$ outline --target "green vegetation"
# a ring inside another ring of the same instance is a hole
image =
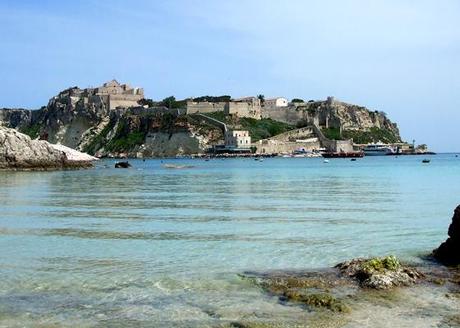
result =
[[[341,140],[343,139],[341,135],[340,130],[339,128],[322,128],[321,130],[325,137],[332,140]]]
[[[90,154],[94,155],[97,150],[102,147],[106,139],[107,134],[111,131],[114,126],[115,122],[111,119],[109,122],[99,134],[91,140],[91,142],[84,147],[83,151]]]
[[[373,127],[368,131],[359,131],[345,130],[343,133],[343,138],[348,139],[353,138],[354,143],[363,144],[371,143],[380,141],[384,143],[395,143],[400,141],[398,136],[394,134],[391,130],[376,128],[378,127]]]
[[[140,106],[141,105],[147,105],[149,107],[154,107],[156,103],[151,99],[149,98],[144,98],[139,101]]]
[[[304,100],[299,98],[295,98],[290,101],[293,103],[304,103]]]
[[[259,94],[257,97],[259,100],[262,106],[265,102],[265,96],[263,94]]]
[[[204,96],[193,98],[193,101],[198,102],[228,102],[231,100],[231,96],[227,95],[223,95],[221,96]]]
[[[395,256],[391,255],[383,258],[373,258],[368,260],[362,264],[362,268],[364,272],[370,274],[378,272],[382,272],[386,270],[394,271],[400,268],[401,266],[400,262],[399,261]]]
[[[160,106],[164,106],[170,109],[172,109],[185,108],[187,100],[176,100],[176,99],[173,95],[162,100],[159,104]]]
[[[259,120],[251,118],[243,117],[239,118],[235,118],[231,116],[227,116],[222,112],[215,112],[206,114],[207,115],[227,124],[231,128],[237,129],[248,130],[250,134],[253,141],[257,141],[261,139],[269,138],[276,135],[295,129],[296,127],[288,124],[270,119],[263,119]]]
[[[33,139],[37,138],[38,137],[40,133],[41,127],[39,124],[33,124],[33,125],[21,128],[20,131],[22,133],[27,135]]]
[[[353,139],[354,143],[361,144],[374,143],[380,141],[384,143],[395,143],[400,141],[398,136],[394,134],[391,130],[376,128],[378,127],[373,127],[368,131],[364,131],[346,130],[341,133],[339,128],[323,128],[322,131],[325,136],[329,139],[334,140],[338,140]]]
[[[143,144],[145,139],[145,133],[138,131],[132,132],[134,131],[129,131],[129,128],[124,120],[120,120],[115,135],[106,146],[105,149],[109,151],[127,151],[132,150],[133,147]]]
[[[143,132],[131,132],[125,136],[117,138],[112,139],[107,145],[106,149],[109,151],[127,151],[132,150],[133,147],[144,143],[145,135]]]
[[[314,307],[321,308],[325,308],[335,312],[349,312],[350,310],[348,306],[347,306],[340,300],[327,293],[322,293],[306,294],[297,290],[289,290],[284,293],[284,295],[289,301],[300,302]]]

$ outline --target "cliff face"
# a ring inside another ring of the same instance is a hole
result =
[[[29,135],[32,139],[39,138],[47,140],[52,143],[58,143],[82,151],[101,156],[118,156],[122,155],[139,157],[168,156],[202,153],[211,145],[223,142],[223,135],[220,129],[210,125],[197,115],[186,115],[177,109],[169,110],[164,107],[145,108],[141,107],[109,109],[103,98],[96,95],[88,95],[86,90],[75,87],[63,91],[49,101],[48,105],[38,110],[12,109],[0,109],[0,123]],[[263,118],[272,118],[270,129],[280,130],[280,121],[290,128],[315,125],[323,130],[324,135],[330,139],[353,139],[355,143],[384,142],[392,143],[401,141],[397,125],[391,122],[384,113],[369,110],[364,107],[345,103],[329,98],[325,101],[313,101],[305,103],[297,103],[284,108],[262,108]],[[266,120],[255,120],[242,129],[250,130],[255,141],[265,126],[259,127],[257,123],[267,124]]]
[[[47,140],[52,143],[58,143],[72,148],[101,156],[117,156],[121,155],[142,157],[157,156],[170,156],[201,153],[205,151],[209,144],[223,139],[222,132],[218,129],[210,127],[199,120],[191,116],[178,115],[177,110],[169,110],[163,107],[146,109],[142,107],[108,110],[103,102],[86,102],[84,97],[79,97],[81,90],[77,88],[72,88],[64,91],[50,100],[47,106],[37,110],[11,109],[0,109],[0,122],[9,127],[14,128],[28,135],[32,138],[39,138]]]
[[[305,103],[297,103],[288,107],[282,108],[265,108],[263,116],[291,124],[304,125],[313,123],[319,127],[326,129],[337,129],[341,135],[336,137],[347,138],[354,138],[357,143],[374,142],[380,141],[385,142],[400,142],[401,139],[397,125],[389,120],[384,112],[373,111],[364,107],[337,101],[332,98],[322,101],[312,101]]]
[[[40,170],[85,167],[90,166],[90,159],[82,161],[76,161],[67,157],[65,152],[57,149],[47,142],[42,140],[33,140],[28,136],[21,133],[16,130],[0,126],[0,169],[36,169]]]

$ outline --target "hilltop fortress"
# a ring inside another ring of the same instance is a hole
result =
[[[114,79],[96,88],[89,88],[81,89],[77,87],[70,88],[61,92],[50,100],[51,105],[57,101],[61,102],[65,99],[67,99],[67,104],[74,106],[80,101],[84,105],[88,105],[97,108],[112,110],[118,108],[127,108],[139,106],[139,101],[144,98],[144,92],[142,88],[134,88],[126,84],[121,84]]]
[[[297,99],[291,103],[284,97],[266,99],[262,96],[233,99],[229,96],[191,98],[186,100],[176,101],[173,97],[157,102],[144,98],[144,90],[111,80],[101,86],[81,89],[77,87],[68,88],[50,99],[47,105],[38,110],[12,109],[0,109],[0,124],[17,129],[35,138],[39,137],[77,149],[92,153],[107,154],[124,152],[136,156],[169,156],[204,152],[209,147],[215,145],[242,145],[262,153],[290,152],[300,148],[309,150],[323,148],[333,151],[352,151],[354,144],[380,141],[390,143],[401,142],[397,125],[389,120],[384,113],[370,110],[364,107],[341,102],[331,97],[321,101],[304,101]]]

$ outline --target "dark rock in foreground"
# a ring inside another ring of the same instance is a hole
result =
[[[81,168],[93,166],[90,161],[79,161],[69,160],[65,152],[55,149],[52,145],[45,141],[33,140],[28,136],[13,129],[0,126],[0,170],[43,170]]]
[[[449,265],[460,265],[460,205],[455,209],[453,218],[448,230],[448,239],[444,242],[436,249],[433,252],[434,257],[439,261],[444,264]]]

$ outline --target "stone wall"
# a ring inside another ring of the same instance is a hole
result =
[[[188,101],[186,106],[187,110],[187,114],[202,113],[223,112],[227,111],[228,106],[228,102],[196,102]]]
[[[320,150],[321,146],[318,140],[313,140],[309,142],[289,142],[274,140],[267,139],[263,139],[256,142],[251,145],[256,148],[256,153],[260,154],[281,153],[291,153],[297,150],[302,149],[309,151],[316,150]]]
[[[260,104],[249,102],[242,101],[218,102],[193,102],[189,101],[187,104],[187,114],[202,113],[223,112],[227,115],[235,115],[239,117],[248,117],[256,119],[261,119],[261,108]]]
[[[126,108],[139,106],[138,101],[142,99],[142,97],[138,95],[122,94],[114,94],[108,96],[108,108],[111,110],[120,107]]]
[[[247,117],[256,119],[260,119],[262,118],[261,113],[261,107],[260,105],[248,102],[230,102],[228,108],[228,112],[225,114],[234,115],[235,115],[239,117]]]
[[[293,106],[289,106],[287,107],[266,107],[262,108],[261,114],[262,118],[268,118],[279,121],[289,124],[294,125],[298,122],[309,117],[307,112]]]

